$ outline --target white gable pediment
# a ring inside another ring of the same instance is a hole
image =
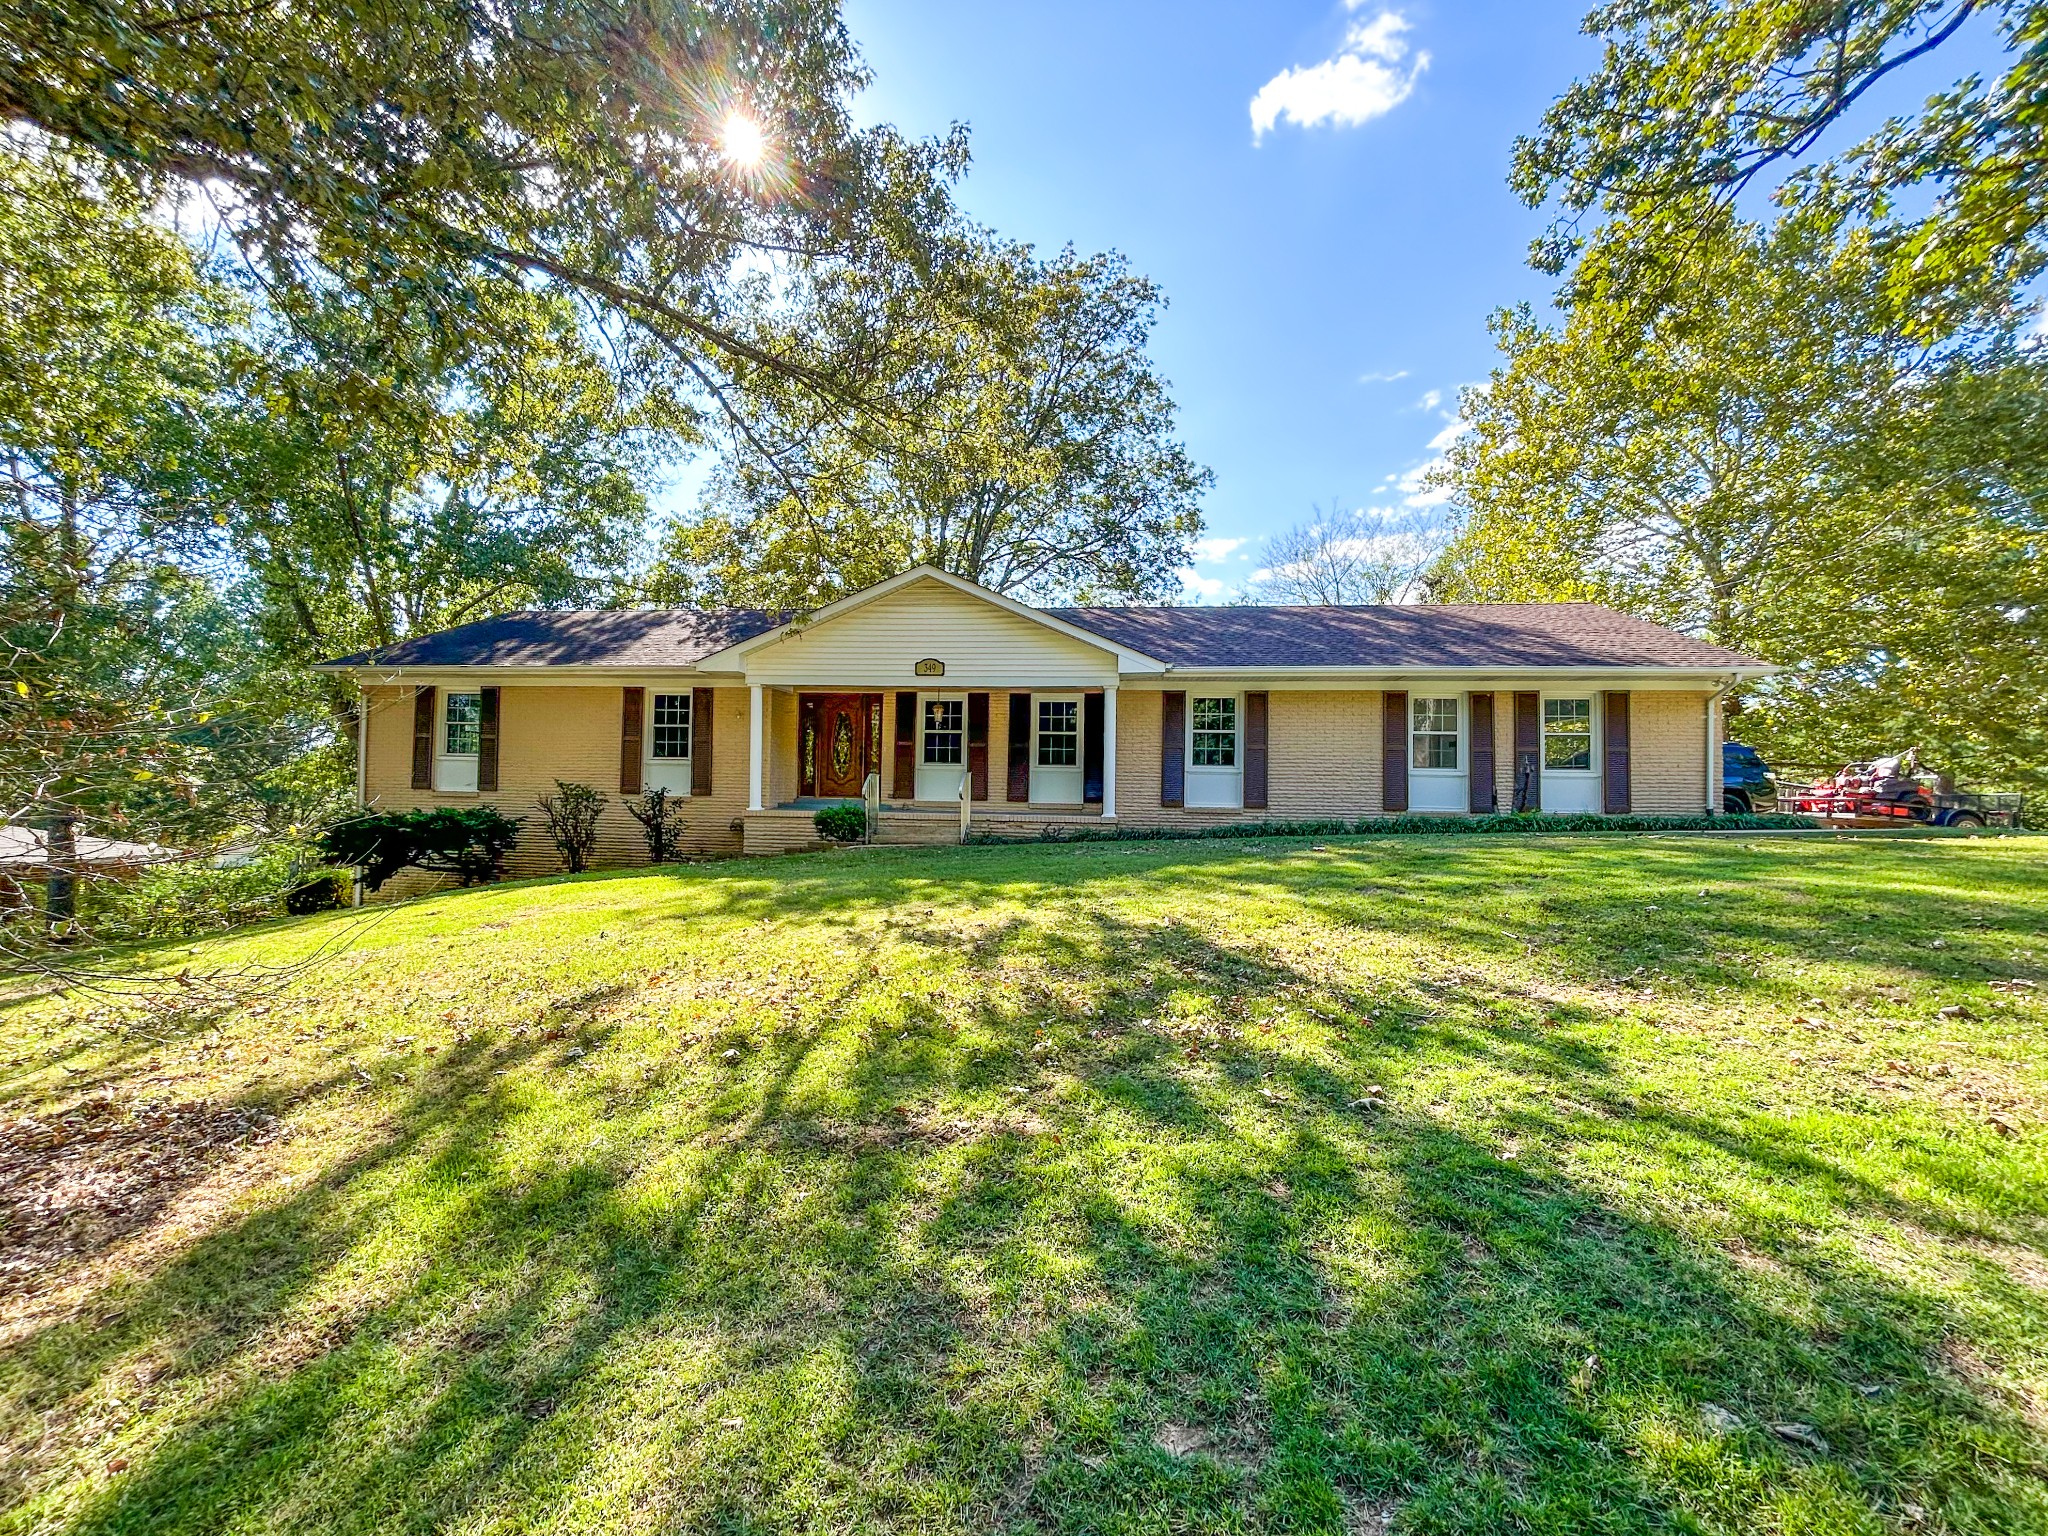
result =
[[[980,593],[970,585],[927,575],[821,613],[808,624],[794,625],[738,647],[734,661],[751,683],[856,689],[914,688],[925,690],[1050,686],[1089,687],[1116,683],[1120,652],[1108,641],[1086,639],[1066,625]]]

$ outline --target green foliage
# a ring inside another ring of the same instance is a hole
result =
[[[555,794],[540,796],[537,801],[550,837],[555,842],[568,872],[575,873],[585,870],[595,849],[599,819],[609,797],[591,786],[578,782],[567,782],[557,779]]]
[[[847,349],[889,338],[875,381],[892,402],[885,417],[823,420],[805,388],[773,373],[755,375],[700,517],[673,527],[649,586],[654,599],[801,611],[922,562],[1034,600],[1143,600],[1177,593],[1211,475],[1193,463],[1175,433],[1175,407],[1145,348],[1163,295],[1117,255],[1080,256],[1068,248],[1047,259],[979,229],[957,229],[929,270],[908,281],[851,271],[829,275],[808,288],[798,322],[810,334],[844,337]]]
[[[320,871],[286,891],[284,903],[286,912],[291,915],[302,916],[335,909],[346,905],[352,881],[351,875],[345,871]]]
[[[1537,835],[1711,831],[1812,830],[1816,824],[1808,818],[1782,813],[1759,815],[1613,815],[1578,813],[1470,815],[1383,815],[1364,818],[1152,826],[1132,824],[1064,827],[1049,825],[1033,837],[970,831],[969,842],[980,844],[1020,844],[1038,841],[1087,842],[1237,840],[1251,838],[1410,835],[1453,836],[1503,833]]]
[[[2048,355],[2017,340],[2026,312],[1989,287],[1937,345],[1909,342],[1881,251],[1864,236],[1836,242],[1812,225],[1785,221],[1770,231],[1724,224],[1710,241],[1711,267],[1646,323],[1626,303],[1582,302],[1560,326],[1542,326],[1524,309],[1494,319],[1505,362],[1463,405],[1472,429],[1451,446],[1439,481],[1463,515],[1459,535],[1432,574],[1433,595],[1450,600],[1600,600],[1786,667],[1786,672],[1739,695],[1740,733],[1775,760],[1829,764],[1917,745],[1959,778],[1982,787],[2048,788]]]
[[[646,791],[637,802],[626,802],[626,810],[642,828],[651,864],[667,864],[676,858],[679,843],[685,831],[685,807],[682,803],[671,804],[667,789],[657,788]]]
[[[285,843],[229,860],[189,859],[147,866],[127,877],[92,880],[83,886],[80,913],[82,925],[97,941],[172,940],[213,933],[284,915],[304,882],[305,850]]]
[[[1991,272],[2014,284],[2038,269],[2048,202],[2048,9],[2035,0],[1852,0],[1826,5],[1786,5],[1783,0],[1610,0],[1587,17],[1586,28],[1607,44],[1601,66],[1556,100],[1537,134],[1517,142],[1512,184],[1532,207],[1552,202],[1560,216],[1534,249],[1537,266],[1559,272],[1577,262],[1570,291],[1575,302],[1593,297],[1651,306],[1676,297],[1715,266],[1697,240],[1747,188],[1768,189],[1791,215],[1880,229],[1887,286],[1937,310]],[[2006,50],[1998,70],[1965,75],[1859,141],[1828,152],[1829,133],[1868,89],[1904,67],[1941,68],[1953,55],[1989,40],[1992,26]],[[1956,47],[1949,42],[1975,16],[1979,25]],[[1588,238],[1581,225],[1590,216],[1608,221]]]
[[[836,842],[849,843],[863,841],[867,834],[867,813],[864,806],[848,805],[833,805],[819,808],[814,815],[814,823],[821,836]]]
[[[464,886],[494,878],[517,840],[523,819],[507,817],[490,805],[360,815],[329,827],[322,836],[319,850],[325,863],[363,869],[366,888],[375,892],[394,874],[407,867],[457,875]]]

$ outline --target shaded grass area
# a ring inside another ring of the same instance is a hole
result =
[[[2048,1530],[2048,1139],[2039,981],[2048,988],[2048,886],[2036,842],[1330,841],[860,852],[451,892],[377,915],[290,923],[153,963],[286,962],[359,923],[350,943],[278,995],[170,1029],[90,998],[36,999],[0,1013],[0,1113],[52,1118],[81,1100],[214,1102],[280,1117],[288,1133],[167,1181],[142,1223],[107,1228],[0,1308],[0,1531],[1558,1531]]]

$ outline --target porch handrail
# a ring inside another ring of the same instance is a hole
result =
[[[881,777],[879,772],[870,772],[863,781],[862,794],[865,817],[865,841],[872,846],[878,834],[881,809]]]
[[[963,773],[959,795],[960,842],[964,845],[968,841],[972,809],[971,781],[972,773],[971,768]]]

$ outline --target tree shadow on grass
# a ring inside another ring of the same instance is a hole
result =
[[[1730,1199],[1717,1158],[1813,1194],[1842,1215],[1940,1225],[1943,1214],[1764,1137],[1733,1108],[1666,1105],[1638,1091],[1611,1050],[1484,1018],[1485,984],[1313,975],[1272,946],[1070,906],[990,923],[968,944],[925,944],[949,965],[939,1003],[850,963],[843,984],[716,1086],[682,1090],[585,1071],[539,1041],[463,1047],[423,1074],[383,1132],[306,1188],[198,1242],[159,1274],[102,1293],[88,1314],[0,1353],[7,1441],[20,1445],[131,1416],[122,1472],[39,1484],[0,1528],[109,1531],[491,1529],[1168,1531],[1369,1529],[1368,1513],[1396,1507],[1404,1531],[1879,1530],[1916,1503],[1953,1530],[2020,1530],[2045,1519],[2043,1436],[2011,1405],[1943,1368],[1946,1342],[1983,1336],[1983,1318],[1933,1286],[1828,1246],[1829,1233],[1760,1227],[1745,1254],[1718,1250],[1681,1213]],[[1428,1055],[1486,1070],[1503,1100],[1489,1134],[1404,1091],[1404,1072]],[[1695,1178],[1668,1212],[1558,1171],[1564,1145]],[[1313,1052],[1265,1038],[1262,1007],[1293,998],[1342,1024]],[[1771,1437],[1776,1420],[1814,1424],[1831,1445],[1819,1456]],[[1735,1411],[1744,1427],[1723,1439],[1700,1420],[1703,1401]],[[1982,1301],[2011,1308],[2022,1299],[1981,1275]]]

